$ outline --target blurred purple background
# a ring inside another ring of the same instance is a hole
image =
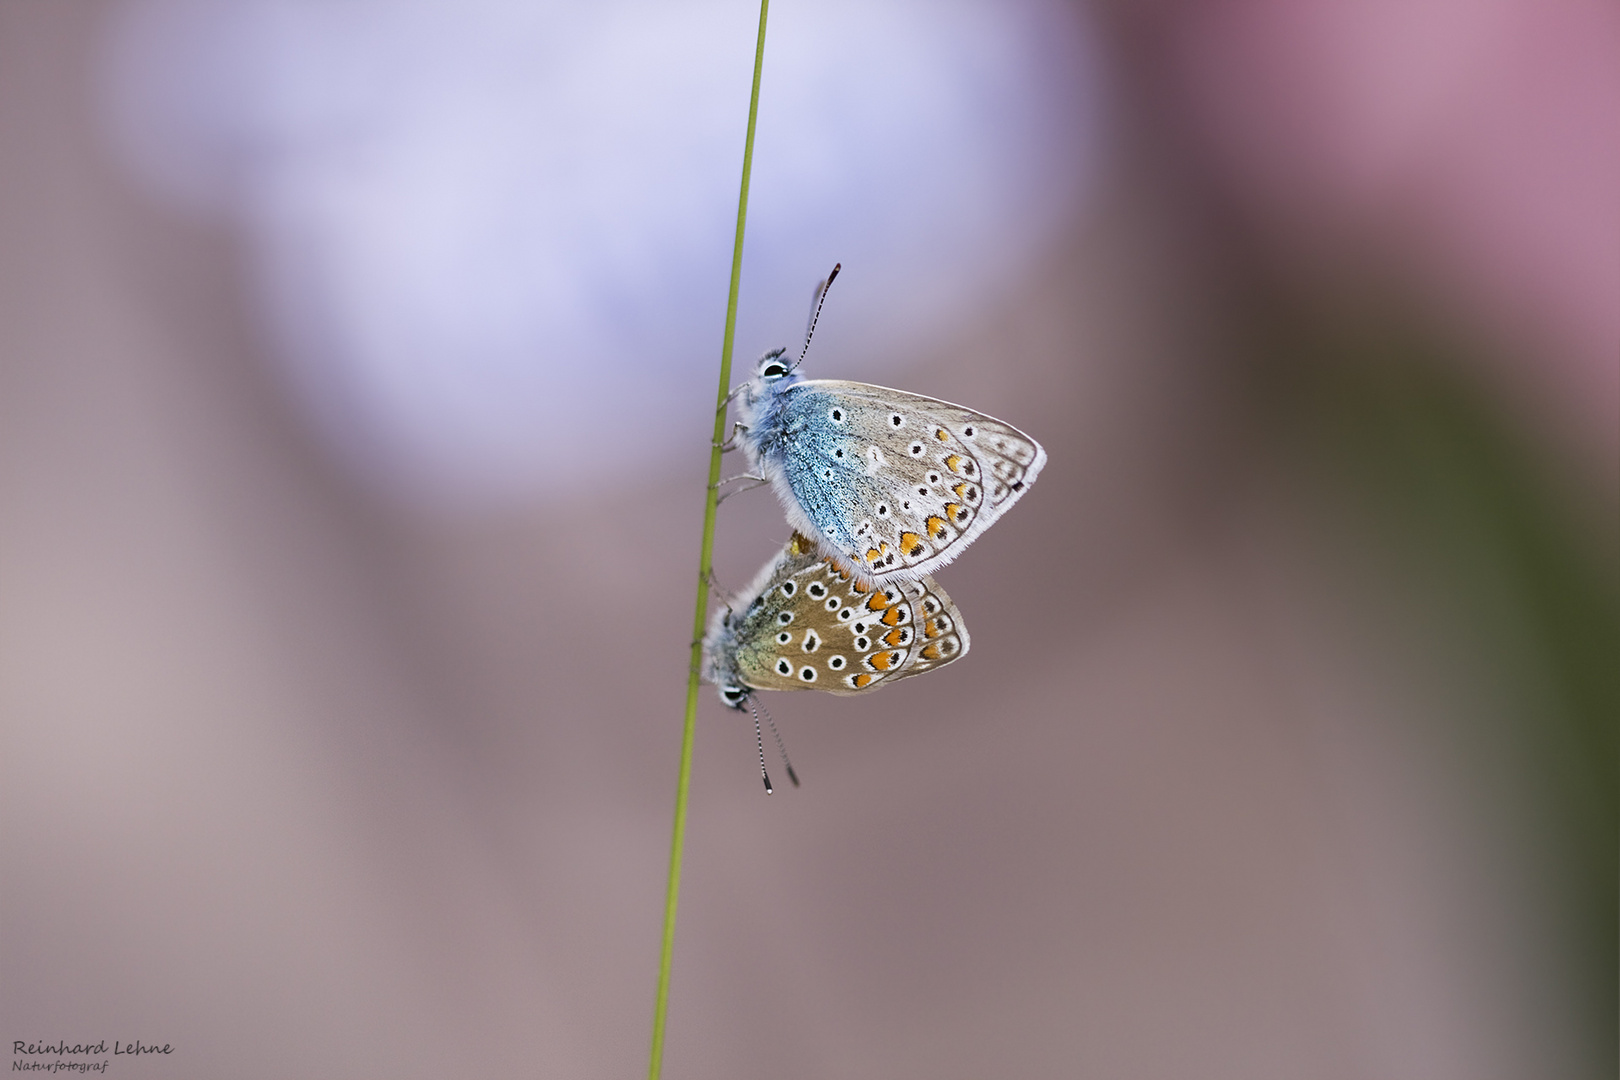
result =
[[[969,658],[865,700],[771,696],[805,787],[762,795],[749,725],[703,693],[665,1076],[1574,1077],[1616,1074],[1616,655],[1620,640],[1620,12],[1599,2],[983,3],[778,3],[771,13],[737,347],[739,362],[799,337],[812,283],[843,261],[806,368],[967,402],[1036,434],[1051,456],[1038,488],[941,578],[973,630]],[[172,1042],[172,1059],[115,1062],[119,1076],[638,1075],[648,1048],[712,399],[757,9],[747,4],[524,5],[481,3],[80,3],[0,5],[0,1033],[8,1039]],[[716,571],[737,589],[786,537],[779,509],[763,490],[721,508]]]

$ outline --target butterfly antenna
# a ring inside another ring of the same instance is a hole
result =
[[[837,263],[826,279],[819,283],[813,296],[813,309],[800,355],[789,370],[790,372],[802,363],[815,328],[826,293],[832,283],[836,278],[841,268],[841,263]]]
[[[763,782],[768,795],[773,793],[773,788],[766,769],[762,735],[758,711],[755,706],[752,695],[748,695],[747,700],[753,717],[756,734],[756,739]]]
[[[759,707],[764,714],[767,724],[772,732],[788,776],[795,787],[800,787],[800,782],[791,764],[782,739],[767,708],[761,703]]]

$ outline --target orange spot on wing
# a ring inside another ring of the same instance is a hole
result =
[[[876,592],[868,600],[866,606],[868,610],[875,612],[881,611],[888,607],[890,603],[887,597],[883,592]]]
[[[925,659],[932,660],[936,660],[940,658],[939,646],[936,644],[929,644],[922,649],[921,656]]]
[[[883,636],[882,640],[887,644],[891,646],[899,646],[905,643],[906,634],[904,628],[896,628]]]
[[[936,438],[942,442],[948,442],[950,437],[947,431],[941,427],[936,430]]]
[[[952,472],[956,472],[962,460],[959,454],[949,454],[944,461],[945,467]]]
[[[873,655],[870,659],[871,666],[877,670],[886,672],[902,658],[898,652],[882,652]]]
[[[888,609],[879,620],[890,627],[898,625],[904,613],[902,607],[896,606]]]
[[[926,549],[922,543],[922,537],[912,532],[902,532],[899,542],[901,550],[909,556],[915,557],[923,554]]]
[[[864,688],[873,681],[873,677],[868,674],[863,673],[853,676],[852,681],[853,686],[858,689]]]
[[[937,539],[943,539],[946,534],[945,526],[946,524],[945,518],[935,515],[931,515],[926,522],[926,527],[930,534]]]
[[[937,636],[942,632],[938,620],[934,619],[930,619],[926,621],[924,633],[926,637],[933,638]]]

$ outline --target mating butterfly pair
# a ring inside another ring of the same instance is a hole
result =
[[[716,613],[705,639],[705,673],[727,705],[743,709],[755,689],[818,689],[841,694],[861,693],[951,662],[968,652],[969,638],[955,605],[929,574],[955,558],[1029,489],[1046,461],[1043,448],[1020,430],[979,412],[936,399],[858,382],[800,379],[781,348],[763,355],[752,378],[738,390],[737,439],[758,476],[774,487],[796,532],[782,553],[766,566],[737,603]],[[821,297],[837,270],[817,290],[817,313]]]

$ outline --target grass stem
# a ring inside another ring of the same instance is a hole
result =
[[[702,654],[701,643],[706,627],[714,532],[725,427],[746,218],[769,2],[761,0],[760,12],[728,294],[700,552],[693,635],[672,834],[670,860],[649,1069],[649,1080],[660,1080],[665,1037],[668,996],[685,833]]]

